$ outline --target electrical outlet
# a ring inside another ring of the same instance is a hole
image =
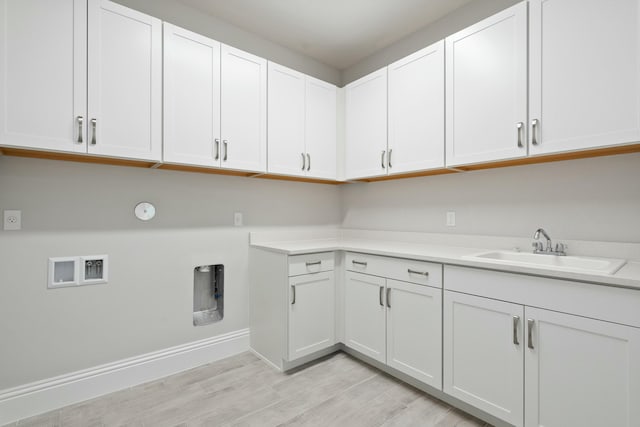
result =
[[[456,223],[456,220],[455,211],[448,211],[446,214],[446,226],[451,227],[455,227]]]
[[[240,212],[235,212],[234,215],[234,226],[242,226],[243,224],[243,214]]]
[[[21,210],[4,210],[4,224],[3,228],[8,231],[11,230],[15,231],[16,230],[21,230]]]

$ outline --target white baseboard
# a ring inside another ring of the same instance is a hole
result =
[[[150,353],[28,384],[0,391],[0,425],[4,425],[12,422],[59,408],[157,379],[244,352],[249,350],[249,329],[244,329],[214,337]]]

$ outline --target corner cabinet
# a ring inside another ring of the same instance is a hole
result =
[[[388,66],[388,155],[387,163],[389,175],[444,167],[445,117],[445,42],[440,41]]]
[[[335,332],[335,281],[334,274],[335,256],[333,252],[327,252],[292,256],[252,247],[250,251],[250,329],[250,348],[262,358],[280,370],[287,370],[318,357],[325,352],[335,351],[333,347],[336,343]]]
[[[446,38],[446,93],[447,103],[446,126],[446,166],[453,166],[527,156],[526,132],[527,110],[527,2],[522,2]]]
[[[347,180],[387,175],[387,68],[385,67],[358,80],[349,84],[345,88],[345,132],[346,136],[345,159],[345,176]]]
[[[315,178],[336,179],[336,98],[337,88],[333,85],[326,83],[283,66],[269,62],[268,83],[268,169],[269,173]]]
[[[640,141],[640,0],[622,0],[611,2],[596,0],[530,0],[530,39],[530,93],[529,97],[531,154],[543,154],[611,146]]]
[[[31,0],[2,0],[0,6],[0,145],[156,161],[161,159],[162,56],[161,20],[105,0],[62,0],[47,2]]]
[[[345,345],[379,362],[389,366],[437,389],[442,390],[441,328],[442,266],[438,264],[353,253],[346,253],[345,260],[346,275],[344,288],[345,326]]]
[[[444,392],[516,426],[536,427],[549,426],[579,426],[583,427],[614,426],[633,427],[640,423],[640,365],[640,317],[637,310],[640,299],[639,291],[459,267],[447,266],[445,270],[444,317]]]

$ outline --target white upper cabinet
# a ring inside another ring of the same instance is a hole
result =
[[[388,115],[389,136],[388,145],[388,170],[389,174],[444,167],[444,119],[445,107],[444,80],[445,66],[444,41],[440,41],[388,66]]]
[[[271,173],[304,176],[306,172],[305,127],[305,78],[304,74],[274,63],[269,62],[268,73],[268,169]]]
[[[272,173],[305,177],[336,179],[336,87],[275,63],[269,62],[268,93],[268,171]]]
[[[266,172],[267,148],[266,142],[267,132],[267,60],[223,44],[221,50],[221,153],[222,167],[233,169],[260,172]]]
[[[86,152],[86,105],[87,5],[86,0],[61,0],[53,1],[31,0],[1,0],[0,5],[0,144],[38,149],[78,152]]]
[[[537,154],[577,150],[640,141],[640,0],[603,1],[599,0],[530,0],[530,7],[530,137],[530,154]]]
[[[385,67],[358,80],[346,86],[346,116],[345,120],[346,134],[345,163],[345,176],[346,180],[387,175],[387,68]]]
[[[106,0],[89,0],[88,21],[88,151],[93,154],[160,161],[162,148],[162,36],[160,20]]]
[[[305,94],[306,98],[305,121],[305,145],[308,156],[307,161],[307,176],[315,178],[328,179],[336,179],[336,118],[337,110],[336,105],[337,90],[336,86],[314,78],[306,76]]]
[[[527,86],[527,5],[524,1],[451,36],[446,39],[446,112],[446,165],[453,166],[526,156]]]
[[[163,161],[168,162],[205,166],[219,166],[221,145],[220,134],[220,43],[164,22],[164,144]]]

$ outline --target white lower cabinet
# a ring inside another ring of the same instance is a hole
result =
[[[637,309],[640,298],[637,291],[511,274],[446,266],[444,287],[456,290],[444,290],[444,392],[474,406],[515,426],[535,427],[574,426],[584,427],[613,426],[630,427],[640,425],[640,337],[640,318]]]
[[[347,270],[345,280],[345,345],[361,353],[438,389],[442,389],[441,326],[441,289]],[[367,256],[361,258],[368,268],[375,270],[377,262],[400,266],[409,263],[414,266],[413,261]],[[400,269],[389,268],[390,275]],[[347,254],[348,260],[351,254]]]
[[[523,338],[522,319],[524,315],[523,306],[485,298],[454,292],[445,291],[444,300],[444,389],[446,393],[516,426],[522,426],[523,420]]]
[[[335,343],[335,284],[333,271],[329,271],[293,277],[289,278],[289,293],[290,298],[288,324],[288,360],[294,360],[331,346]]]
[[[628,427],[640,425],[640,329],[608,322],[541,309],[525,307],[527,330],[525,354],[525,427],[578,426],[582,427],[623,426]]]

